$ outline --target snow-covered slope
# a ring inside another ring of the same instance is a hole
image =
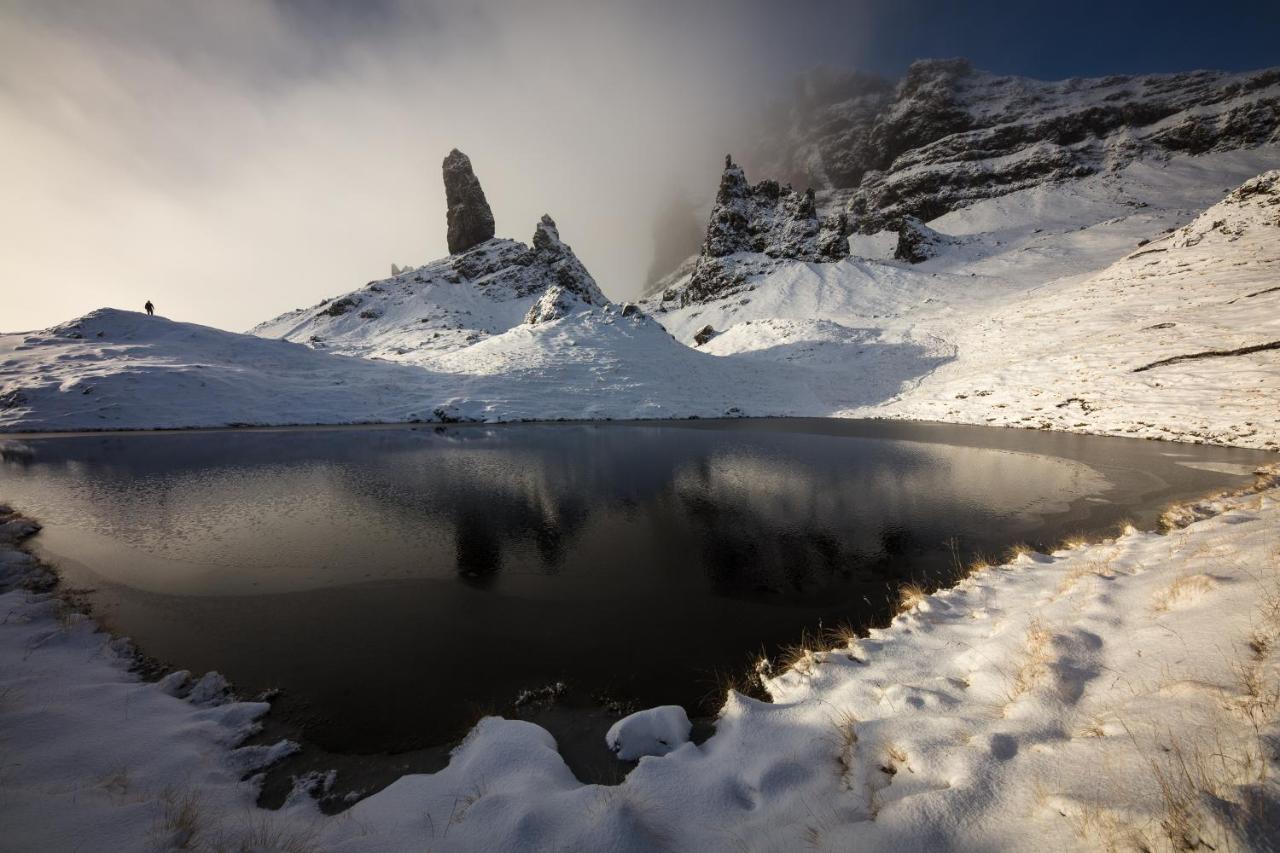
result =
[[[1184,227],[1144,245],[1084,283],[1066,282],[1039,288],[961,329],[954,337],[959,358],[940,369],[885,410],[899,416],[1060,429],[1074,429],[1280,448],[1280,171],[1272,171],[1246,183]]]
[[[1092,373],[1090,412],[1055,405],[1076,394],[1066,392],[1046,406],[1041,398],[1053,383],[1080,375],[1073,368],[1097,358],[1132,359],[1178,347],[1213,349],[1225,338],[1266,337],[1256,296],[1221,312],[1211,304],[1217,296],[1188,297],[1189,265],[1208,277],[1222,301],[1270,286],[1280,242],[1259,220],[1256,200],[1242,207],[1233,195],[1200,218],[1201,224],[1226,219],[1253,236],[1216,239],[1139,259],[1167,259],[1142,272],[1143,289],[1128,288],[1121,271],[1089,280],[1136,249],[1141,242],[1161,238],[1223,198],[1224,189],[1280,162],[1280,149],[1268,147],[1130,166],[1067,184],[1039,187],[984,201],[932,221],[932,228],[957,238],[921,264],[892,260],[897,235],[890,233],[852,238],[854,257],[833,264],[788,262],[765,274],[748,277],[714,298],[681,306],[687,279],[641,304],[681,340],[691,344],[710,325],[715,333],[702,349],[720,355],[807,364],[814,372],[813,385],[848,388],[880,381],[885,352],[866,343],[927,354],[916,374],[897,373],[901,385],[893,401],[831,410],[831,415],[915,417],[1100,431],[1272,447],[1280,440],[1280,426],[1267,408],[1280,381],[1273,355],[1256,354],[1259,375],[1236,376],[1243,362],[1212,364],[1204,380],[1225,369],[1214,387],[1191,390],[1179,404],[1168,385],[1164,400],[1138,394],[1122,415],[1092,412],[1097,397],[1129,396],[1132,383],[1121,368]],[[1219,332],[1198,337],[1196,322],[1133,336],[1131,313],[1193,309]],[[1091,339],[1102,334],[1115,343],[1099,350]],[[1012,382],[995,400],[981,393]],[[978,370],[992,373],[977,386],[972,387]],[[1013,381],[1024,368],[1036,380]],[[1132,379],[1161,380],[1139,373]]]
[[[577,307],[608,304],[595,282],[567,245],[560,240],[555,223],[545,215],[535,230],[532,247],[513,240],[493,238],[463,252],[367,285],[362,289],[306,309],[299,309],[260,324],[250,332],[261,337],[280,338],[339,354],[428,365],[436,355],[461,348],[530,320],[542,321],[565,315]]]
[[[930,355],[911,348],[887,348],[883,374],[874,383],[814,382],[815,373],[802,365],[773,364],[765,372],[753,357],[721,358],[683,346],[648,316],[616,306],[581,309],[563,318],[517,326],[460,351],[437,356],[432,367],[329,354],[295,343],[234,333],[108,308],[44,332],[0,336],[0,429],[28,430],[110,429],[445,420],[506,420],[811,414],[883,401],[896,391],[903,378],[919,374]]]
[[[40,333],[0,335],[0,428],[35,430],[150,428],[295,423],[323,423],[430,418],[435,404],[428,373],[420,368],[328,355],[297,344],[243,335],[126,311],[103,309]]]
[[[1280,68],[1237,74],[1208,71],[1048,82],[978,71],[963,59],[917,61],[897,84],[864,74],[821,71],[804,80],[799,91],[768,124],[748,165],[765,174],[822,189],[835,190],[855,229],[872,234],[908,214],[927,221],[976,201],[1039,185],[1109,171],[1139,159],[1234,150],[1280,141]]]

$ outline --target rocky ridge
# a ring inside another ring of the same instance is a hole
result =
[[[578,309],[609,305],[590,273],[560,236],[555,222],[545,214],[537,225],[530,244],[493,236],[492,216],[466,155],[454,150],[445,160],[445,188],[449,203],[449,256],[419,267],[394,268],[392,277],[368,283],[364,288],[306,309],[291,311],[257,326],[250,332],[261,337],[281,338],[338,354],[427,364],[437,355],[463,348],[524,323],[540,323],[558,319]],[[490,237],[471,242],[486,232]]]
[[[845,216],[840,213],[819,217],[814,192],[810,189],[800,192],[770,179],[751,185],[742,169],[728,155],[700,254],[694,266],[689,285],[680,296],[683,302],[703,300],[721,295],[753,275],[766,272],[785,261],[831,262],[848,257]]]
[[[1121,76],[1048,82],[979,71],[964,59],[918,60],[897,83],[862,73],[814,72],[802,79],[792,97],[767,118],[770,126],[780,128],[763,139],[748,159],[753,167],[786,180],[808,183],[831,195],[831,203],[847,212],[852,229],[868,234],[897,226],[904,215],[927,221],[973,202],[1047,182],[1073,179],[1121,167],[1137,159],[1232,150],[1280,141],[1280,68],[1237,74],[1209,71],[1156,75]]]

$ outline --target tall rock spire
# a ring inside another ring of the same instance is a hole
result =
[[[461,253],[493,237],[495,233],[494,219],[480,184],[473,171],[470,158],[454,148],[443,161],[443,175],[446,193],[447,211],[447,241],[450,254]]]

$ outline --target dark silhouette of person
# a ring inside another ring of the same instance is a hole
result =
[[[149,300],[145,303],[144,308],[149,317],[154,315],[154,304]]]

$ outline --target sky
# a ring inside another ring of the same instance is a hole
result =
[[[607,294],[618,300],[636,295],[650,269],[655,218],[677,196],[710,199],[725,151],[742,150],[755,110],[797,74],[821,64],[898,76],[916,57],[967,56],[981,69],[1043,78],[1200,69],[1246,70],[1280,64],[1280,2],[1191,2],[945,3],[926,0],[539,0],[133,0],[0,0],[0,331],[43,328],[106,305],[136,309],[150,298],[164,316],[237,330],[387,276],[391,264],[421,264],[446,254],[441,159],[454,146],[469,154],[494,210],[499,235],[529,241],[539,216],[549,212]]]

